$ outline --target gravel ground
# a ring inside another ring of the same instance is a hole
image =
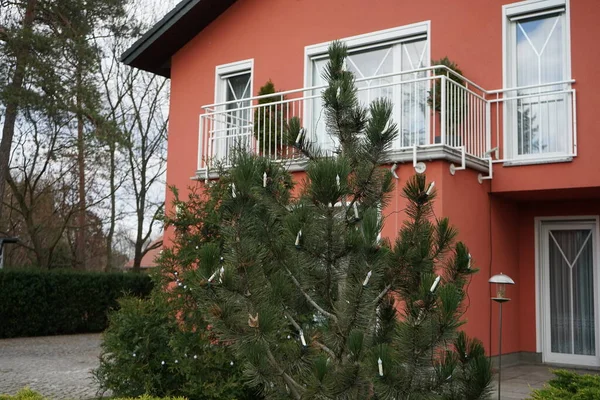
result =
[[[26,386],[52,399],[58,400],[69,399],[91,399],[99,396],[98,389],[91,376],[91,371],[98,366],[98,357],[100,353],[101,334],[96,334],[7,339],[0,340],[0,394],[14,394],[20,389]]]

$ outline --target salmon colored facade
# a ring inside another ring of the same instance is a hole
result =
[[[460,67],[463,76],[486,91],[482,93],[481,132],[486,132],[486,153],[468,154],[466,169],[450,174],[450,163],[459,164],[456,157],[428,156],[418,147],[416,160],[408,150],[396,159],[398,179],[392,200],[383,213],[386,219],[383,236],[393,238],[402,223],[403,198],[399,195],[406,180],[415,173],[414,162],[424,162],[428,180],[435,180],[438,198],[435,208],[436,216],[447,216],[459,230],[459,238],[469,246],[475,265],[481,270],[469,284],[466,332],[481,339],[491,354],[497,354],[498,306],[489,299],[493,294],[488,278],[501,272],[512,277],[517,284],[507,290],[511,301],[504,305],[503,354],[512,354],[516,359],[552,363],[600,366],[598,291],[600,279],[600,265],[598,261],[598,217],[600,210],[600,129],[596,118],[600,104],[596,80],[600,75],[600,55],[596,42],[600,35],[600,4],[595,0],[532,0],[518,3],[507,0],[472,1],[350,0],[237,0],[170,57],[171,92],[167,184],[183,189],[193,185],[203,185],[205,171],[199,168],[199,139],[199,117],[209,112],[201,107],[221,101],[219,95],[218,67],[245,60],[251,60],[251,96],[257,96],[258,88],[270,79],[280,91],[311,86],[309,47],[318,44],[416,24],[426,27],[414,40],[426,40],[425,63],[447,56]],[[556,81],[564,83],[531,88],[526,86]],[[478,176],[489,177],[490,171],[487,161],[492,156],[491,179],[478,180]],[[553,146],[562,154],[547,156]],[[525,88],[511,92],[504,90],[518,86]],[[173,198],[167,193],[167,205]]]

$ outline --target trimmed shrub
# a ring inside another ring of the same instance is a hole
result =
[[[117,300],[125,294],[143,297],[149,295],[153,286],[151,279],[145,275],[132,274],[62,271],[0,271],[0,338],[100,332],[106,328],[108,323],[108,311],[119,306]]]
[[[541,389],[536,390],[532,392],[531,399],[538,400],[589,400],[600,399],[600,375],[582,375],[566,370],[555,370],[553,373],[557,376],[548,382],[548,385]]]
[[[100,366],[93,373],[102,390],[110,390],[117,396],[135,397],[144,394],[161,397],[166,396],[182,396],[193,400],[224,399],[260,399],[258,395],[243,385],[241,366],[232,359],[231,351],[225,346],[215,343],[209,332],[203,326],[187,329],[187,315],[175,313],[179,303],[175,297],[170,297],[167,292],[154,291],[150,299],[127,298],[120,300],[121,308],[110,315],[110,326],[104,333]]]

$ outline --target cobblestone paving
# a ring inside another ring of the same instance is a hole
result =
[[[98,397],[97,388],[90,373],[98,364],[98,357],[100,352],[101,334],[96,334],[8,339],[0,339],[0,394],[14,394],[20,389],[26,386],[50,398],[58,400],[69,399],[74,400]]]

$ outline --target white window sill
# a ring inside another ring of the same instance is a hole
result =
[[[558,163],[572,162],[574,156],[563,156],[559,157],[546,158],[532,159],[521,159],[506,161],[503,164],[504,167],[522,166],[531,165]]]

